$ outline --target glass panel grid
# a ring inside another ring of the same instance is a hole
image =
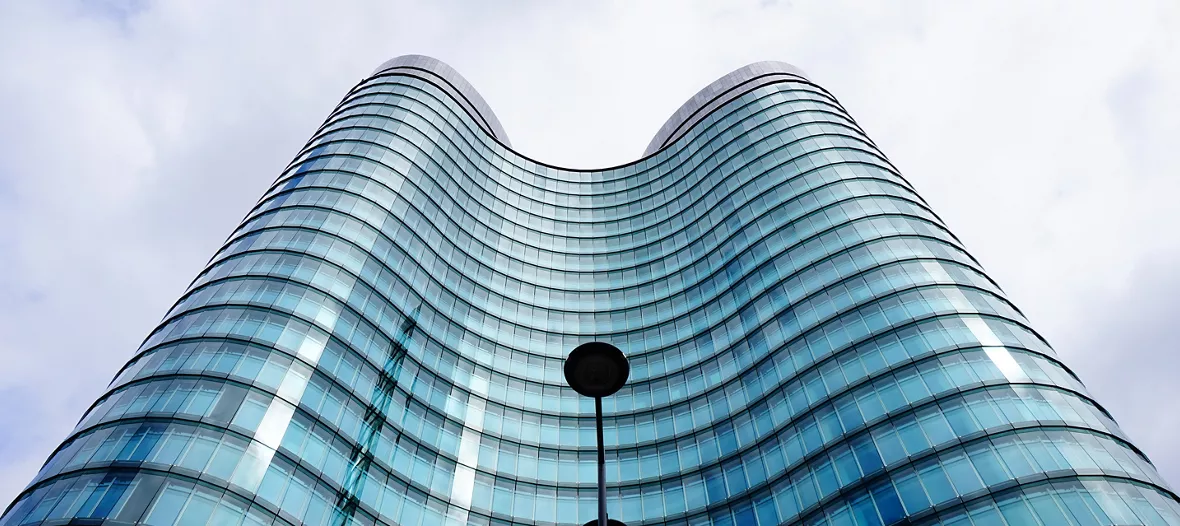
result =
[[[631,382],[605,403],[608,512],[628,524],[832,525],[941,524],[1180,524],[1179,502],[1156,471],[934,213],[831,95],[788,65],[761,62],[728,75],[687,102],[659,133],[650,156],[628,165],[589,171],[549,167],[515,153],[491,110],[464,79],[438,60],[413,56],[392,60],[351,91],[266,193],[2,518],[0,526],[77,521],[164,524],[581,525],[596,515],[593,404],[566,387],[560,370],[565,353],[590,338],[611,341],[631,358]]]

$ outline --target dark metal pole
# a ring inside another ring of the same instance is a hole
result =
[[[602,398],[597,396],[595,400],[597,441],[598,449],[598,498],[599,518],[598,522],[599,526],[607,526],[607,515],[605,485],[605,460],[603,431]]]
[[[630,366],[625,356],[617,347],[603,342],[588,342],[578,346],[568,356],[563,367],[565,378],[570,387],[579,394],[595,400],[595,405],[598,469],[598,504],[599,512],[597,520],[591,519],[583,526],[608,526],[612,524],[624,526],[621,522],[608,519],[607,513],[605,483],[605,453],[602,399],[619,391],[626,383],[629,376]]]

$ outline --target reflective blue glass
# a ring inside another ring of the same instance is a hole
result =
[[[47,523],[178,524],[582,525],[597,514],[594,404],[566,387],[561,367],[568,351],[590,339],[609,341],[627,352],[633,370],[628,385],[604,401],[608,513],[630,525],[871,525],[1180,524],[1180,502],[1155,469],[830,93],[787,64],[760,63],[741,68],[699,92],[668,120],[639,162],[598,170],[570,170],[538,163],[513,151],[499,122],[473,87],[446,65],[423,56],[392,59],[352,90],[270,188],[2,518],[0,526]]]

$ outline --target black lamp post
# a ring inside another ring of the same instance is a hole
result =
[[[607,519],[605,491],[605,458],[603,432],[602,399],[615,393],[625,384],[629,376],[629,364],[627,359],[617,347],[603,342],[589,342],[578,346],[568,356],[564,365],[564,375],[570,387],[583,396],[594,398],[595,402],[598,466],[598,498],[599,518],[588,522],[583,526],[626,526],[621,521]]]

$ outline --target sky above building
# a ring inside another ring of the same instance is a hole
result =
[[[350,88],[393,55],[416,53],[441,58],[465,76],[488,101],[518,151],[539,161],[575,168],[609,167],[637,159],[665,119],[698,89],[737,67],[760,60],[790,61],[837,97],[1171,482],[1180,482],[1180,416],[1176,327],[1180,312],[1180,157],[1173,153],[1180,142],[1180,4],[1173,1],[861,1],[445,2],[224,0],[0,0],[0,335],[0,507],[15,497],[277,175]]]

